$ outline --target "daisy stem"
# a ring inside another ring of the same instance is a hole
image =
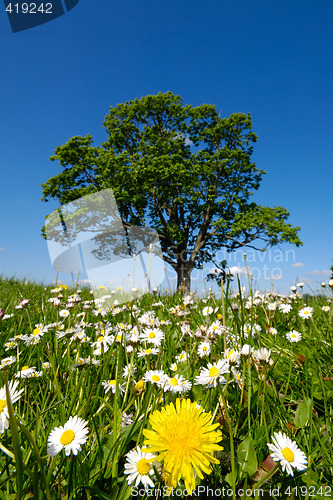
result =
[[[265,369],[265,374],[263,382],[263,390],[261,398],[261,411],[260,422],[260,426],[264,425],[263,424],[264,418],[264,403],[265,399],[266,381],[266,371]]]
[[[233,496],[233,500],[236,500],[235,481],[235,454],[234,447],[233,434],[232,423],[229,414],[227,406],[226,397],[225,399],[224,391],[220,385],[221,384],[218,384],[219,390],[223,404],[223,408],[221,408],[222,413],[223,415],[223,410],[224,408],[224,412],[228,426],[229,432],[230,444],[231,464],[232,484]]]

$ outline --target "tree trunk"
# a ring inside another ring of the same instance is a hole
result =
[[[176,270],[177,274],[177,292],[184,293],[189,293],[190,291],[191,278],[190,278],[193,267],[194,267],[192,263],[187,261],[188,262],[179,262],[179,264]]]

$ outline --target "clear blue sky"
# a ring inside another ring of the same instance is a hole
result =
[[[282,257],[273,252],[263,263],[257,258],[249,264],[260,277],[258,284],[262,287],[270,287],[270,272],[278,266],[282,278],[273,282],[275,287],[285,293],[295,280],[306,281],[311,287],[328,278],[333,256],[332,206],[333,116],[333,33],[332,29],[333,5],[331,1],[285,0],[277,2],[239,0],[235,2],[223,0],[170,0],[163,2],[148,0],[82,0],[68,14],[39,27],[13,34],[3,6],[0,11],[1,91],[0,125],[1,141],[1,201],[0,274],[49,281],[55,278],[45,242],[39,235],[45,216],[58,206],[56,202],[41,203],[41,184],[60,171],[59,164],[48,161],[56,147],[76,135],[92,134],[97,145],[107,137],[101,125],[110,106],[149,94],[170,91],[183,97],[185,103],[195,105],[214,103],[224,116],[237,112],[251,113],[254,131],[258,136],[253,158],[259,168],[268,172],[253,200],[264,205],[282,205],[291,212],[290,223],[301,226],[300,236],[305,245],[286,256],[291,246],[281,246]],[[230,259],[232,266],[243,267],[240,256]],[[269,267],[264,278],[263,264]]]

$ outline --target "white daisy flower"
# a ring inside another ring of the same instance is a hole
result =
[[[47,453],[53,457],[59,453],[63,449],[65,449],[65,455],[69,456],[71,452],[75,455],[81,450],[81,445],[87,441],[87,435],[89,431],[87,426],[88,422],[76,416],[72,417],[71,416],[64,426],[57,427],[53,430],[51,432],[48,438],[48,446]]]
[[[261,331],[261,326],[255,323],[253,325],[249,324],[245,324],[242,329],[243,334],[244,338],[247,338],[249,335],[253,336],[260,333]]]
[[[281,304],[279,305],[279,309],[282,313],[286,314],[290,312],[292,308],[293,307],[289,304]]]
[[[175,359],[180,363],[181,362],[183,362],[187,360],[188,358],[187,352],[183,351],[178,355],[177,355]]]
[[[33,376],[33,374],[34,374],[38,373],[35,366],[29,368],[28,366],[23,366],[21,370],[15,376],[15,377],[20,378],[29,378]]]
[[[211,350],[211,346],[209,342],[203,342],[198,346],[198,350],[197,350],[199,357],[202,357],[207,356],[210,354]]]
[[[163,370],[150,370],[145,373],[143,380],[145,382],[150,382],[159,386],[159,387],[163,387],[165,383],[167,376],[164,372]]]
[[[240,389],[242,389],[242,378],[240,373],[235,366],[232,366],[231,369],[231,373],[233,374],[234,378]]]
[[[272,440],[274,444],[267,444],[268,448],[273,452],[270,456],[271,456],[273,460],[277,462],[280,461],[282,468],[283,473],[286,470],[288,474],[293,476],[293,472],[292,468],[295,468],[299,471],[306,469],[307,463],[307,459],[304,453],[298,447],[295,441],[292,441],[285,433],[279,432],[274,434]]]
[[[229,348],[225,351],[224,356],[224,358],[228,361],[229,365],[239,365],[240,361],[240,353],[237,351],[233,349],[229,349]]]
[[[299,342],[302,338],[302,334],[294,330],[291,330],[293,331],[289,331],[286,335],[286,338],[291,342]]]
[[[59,316],[63,318],[67,318],[68,317],[70,313],[67,309],[62,309],[64,310],[59,311]]]
[[[150,348],[146,349],[140,349],[138,352],[138,357],[145,357],[151,355],[157,355],[159,352],[159,350],[155,348]]]
[[[182,393],[187,391],[191,389],[192,385],[192,384],[181,375],[175,375],[175,376],[171,378],[167,377],[166,378],[164,382],[164,391],[166,392],[168,391],[174,393]]]
[[[100,364],[100,360],[97,360],[93,358],[90,358],[90,356],[87,358],[79,358],[76,363],[75,363],[71,365],[71,369],[73,370],[77,368],[83,368],[84,366],[93,365],[98,365]]]
[[[14,316],[13,312],[12,314],[7,314],[3,315],[2,320],[10,319],[10,318]]]
[[[271,350],[263,347],[253,352],[253,356],[256,362],[257,362],[260,364],[268,364],[270,360],[271,354]]]
[[[330,311],[330,307],[328,306],[322,306],[322,310],[326,312],[329,312]]]
[[[193,335],[191,331],[190,323],[188,322],[183,322],[181,325],[181,330],[183,337],[184,337],[188,336],[193,337]]]
[[[207,307],[204,307],[202,311],[202,315],[205,316],[212,314],[214,310],[213,309],[213,308],[209,306],[205,306]]]
[[[0,389],[0,433],[3,433],[5,429],[8,429],[9,423],[9,418],[7,406],[6,389],[6,385]],[[9,393],[12,404],[16,402],[20,397],[20,396],[24,390],[23,388],[19,391],[16,390],[18,386],[19,382],[17,381],[10,381],[8,384]]]
[[[137,370],[137,367],[131,364],[127,364],[129,365],[125,365],[123,369],[123,373],[122,374],[123,378],[127,378],[132,375],[133,376]]]
[[[106,393],[108,393],[111,389],[111,391],[114,395],[116,392],[117,381],[114,379],[110,380],[106,380],[102,381],[102,385],[104,388]],[[118,385],[119,391],[119,393],[124,392],[126,391],[122,385]]]
[[[223,332],[223,326],[218,319],[216,321],[212,323],[209,327],[207,331],[208,334],[215,335],[221,335]]]
[[[219,360],[214,364],[208,363],[207,368],[202,368],[199,375],[195,377],[195,385],[205,385],[208,387],[216,387],[218,382],[222,384],[226,382],[226,381],[223,375],[229,371],[229,363],[224,359]]]
[[[95,342],[91,342],[90,345],[93,347],[101,349],[102,345],[104,348],[105,353],[108,349],[113,343],[115,339],[113,335],[100,335]]]
[[[189,295],[188,295],[183,298],[183,304],[186,305],[192,305],[193,303],[193,296]]]
[[[164,340],[164,332],[158,328],[145,328],[141,334],[140,335],[140,339],[147,342],[152,344],[157,347],[161,344],[162,340]]]
[[[12,339],[11,339],[6,343],[4,345],[6,351],[16,348],[18,344]]]
[[[250,345],[248,344],[244,344],[241,350],[241,355],[245,357],[247,357],[252,351],[252,349]]]
[[[302,307],[298,313],[299,316],[304,319],[307,319],[312,317],[313,309],[312,307],[305,306],[303,307]]]
[[[135,487],[142,483],[147,490],[149,487],[154,488],[154,483],[150,477],[154,475],[154,470],[151,462],[157,457],[151,453],[143,453],[138,445],[137,448],[133,450],[126,454],[126,461],[124,466],[125,468],[124,474],[128,475],[127,479],[128,485],[129,485],[135,482]]]
[[[0,369],[4,368],[11,365],[11,364],[15,363],[16,359],[16,357],[14,356],[8,356],[10,357],[3,358],[0,363]]]

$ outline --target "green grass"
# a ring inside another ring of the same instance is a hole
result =
[[[18,380],[22,397],[5,407],[10,425],[0,436],[0,499],[126,499],[135,497],[124,473],[125,455],[139,444],[143,448],[144,437],[142,431],[149,427],[149,415],[180,397],[190,398],[212,414],[212,421],[220,423],[223,451],[216,453],[219,463],[212,466],[211,474],[196,478],[197,486],[218,490],[226,498],[283,498],[316,499],[333,498],[333,405],[332,291],[328,286],[325,295],[314,297],[297,297],[290,300],[291,312],[285,313],[267,308],[270,302],[286,303],[288,299],[267,294],[256,297],[252,291],[244,298],[231,292],[228,286],[223,300],[212,295],[203,299],[194,299],[192,305],[185,305],[181,295],[147,295],[122,307],[116,315],[111,309],[104,316],[94,314],[93,297],[86,288],[79,293],[80,298],[69,311],[69,316],[63,318],[60,313],[76,290],[60,289],[55,293],[49,287],[4,278],[0,282],[0,307],[8,317],[0,320],[1,348],[0,360],[14,355],[14,363],[1,367],[0,386],[5,389],[6,380]],[[247,343],[255,350],[266,348],[271,351],[270,363],[257,363],[253,355],[239,357],[239,365],[235,366],[239,381],[231,370],[225,376],[227,383],[211,389],[194,383],[202,368],[223,358],[226,347],[238,351]],[[88,438],[77,455],[66,456],[63,449],[53,459],[47,452],[47,440],[51,431],[75,415],[87,421],[89,429]],[[272,443],[272,434],[281,431],[287,434],[307,456],[308,468],[289,475],[269,460],[268,443]],[[156,356],[138,357],[138,350],[149,346],[141,342],[135,343],[125,339],[126,324],[130,330],[136,326],[141,333],[145,327],[138,320],[150,310],[163,323],[158,327],[166,334]],[[173,393],[148,382],[141,387],[137,385],[147,371],[158,368],[171,377],[178,373],[191,383],[191,388],[184,394]],[[120,341],[115,340],[101,355],[93,355],[92,343],[102,335],[105,324],[121,333]],[[210,341],[211,354],[202,358],[198,354],[198,347],[215,320],[227,329]],[[47,330],[35,345],[18,338],[7,350],[8,340],[20,335],[31,336],[38,324]],[[16,374],[25,366],[35,367],[40,376],[29,378],[15,378]],[[106,392],[101,381],[117,379],[116,393]],[[312,318],[303,319],[298,314],[304,304],[313,308]],[[292,330],[302,333],[302,341],[290,342],[285,335]],[[177,363],[177,373],[169,369],[181,352],[186,352],[187,360]],[[84,337],[73,341],[73,329],[59,339],[56,334],[73,328]],[[155,487],[163,492],[163,480],[156,469]],[[80,358],[100,360],[99,364],[78,365]],[[122,426],[122,412],[132,415],[132,423]],[[62,294],[60,306],[56,307],[48,299]],[[191,335],[182,334],[181,324],[189,326]],[[204,315],[203,309],[208,306],[213,308],[212,314]],[[23,299],[30,299],[20,310],[16,308]],[[0,408],[2,399],[8,401],[8,392],[1,392]],[[148,493],[135,498],[148,498],[154,495]],[[276,328],[277,334],[271,334],[268,328]],[[181,497],[182,481],[176,494]],[[330,306],[330,311],[323,311],[321,306]],[[128,376],[123,376],[123,368],[127,368]],[[3,409],[0,416],[5,421]],[[254,304],[249,307],[251,296]]]

